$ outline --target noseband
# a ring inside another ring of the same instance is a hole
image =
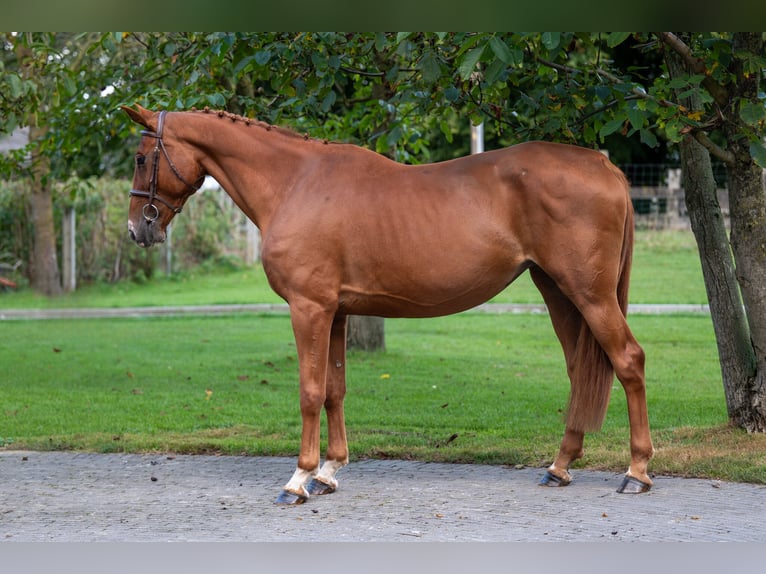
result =
[[[160,151],[164,156],[173,172],[178,179],[194,192],[200,188],[204,175],[199,177],[194,183],[190,183],[182,176],[169,156],[162,139],[166,111],[160,111],[156,132],[145,130],[141,132],[142,135],[155,138],[155,146],[153,150],[152,173],[149,183],[149,191],[130,189],[131,196],[148,198],[148,202],[142,207],[142,214],[147,223],[153,223],[159,216],[159,210],[154,204],[155,200],[163,204],[176,214],[181,213],[182,207],[175,207],[157,193],[157,186]]]

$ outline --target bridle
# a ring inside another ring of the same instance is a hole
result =
[[[200,189],[204,175],[200,176],[194,183],[190,183],[182,176],[169,156],[162,139],[166,111],[160,111],[156,133],[146,130],[142,131],[141,135],[155,138],[155,146],[152,153],[152,172],[149,184],[149,191],[130,189],[131,196],[148,198],[148,202],[142,207],[142,214],[147,223],[151,223],[158,219],[159,211],[154,202],[156,200],[163,204],[176,214],[181,213],[182,207],[173,205],[157,194],[157,186],[160,150],[167,161],[172,171],[178,179],[194,192]]]

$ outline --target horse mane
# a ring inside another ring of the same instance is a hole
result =
[[[256,126],[269,131],[275,131],[281,134],[306,141],[313,141],[320,142],[324,144],[335,143],[325,139],[312,138],[308,133],[301,134],[293,130],[265,122],[261,120],[251,118],[223,110],[213,110],[206,106],[203,109],[191,108],[191,112],[196,113],[213,114],[220,118],[225,118],[235,122],[240,122],[247,126]]]

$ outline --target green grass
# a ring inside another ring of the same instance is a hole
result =
[[[296,357],[288,316],[243,314],[238,316],[100,320],[9,321],[2,324],[3,360],[6,366],[0,411],[0,440],[10,448],[91,450],[100,452],[147,451],[295,456],[300,432]],[[546,316],[466,314],[436,319],[387,321],[387,352],[349,355],[347,421],[352,458],[390,457],[440,461],[544,465],[556,454],[563,429],[561,418],[568,390],[562,355]],[[726,428],[726,414],[712,330],[708,316],[633,316],[631,326],[647,350],[649,410],[658,453],[652,471],[766,483],[765,440]],[[623,470],[628,463],[628,428],[624,394],[617,383],[603,430],[586,437],[586,458],[576,466]]]

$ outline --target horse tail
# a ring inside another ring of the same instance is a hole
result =
[[[602,426],[607,410],[614,378],[614,371],[611,361],[593,334],[585,319],[581,315],[579,334],[575,350],[569,402],[566,420],[567,427],[575,431],[586,432],[598,431]],[[627,199],[626,213],[623,230],[617,290],[618,303],[623,315],[627,316],[628,296],[634,237],[634,215],[629,193],[630,187],[623,173],[615,166],[607,161],[607,164],[621,182],[626,191]]]

